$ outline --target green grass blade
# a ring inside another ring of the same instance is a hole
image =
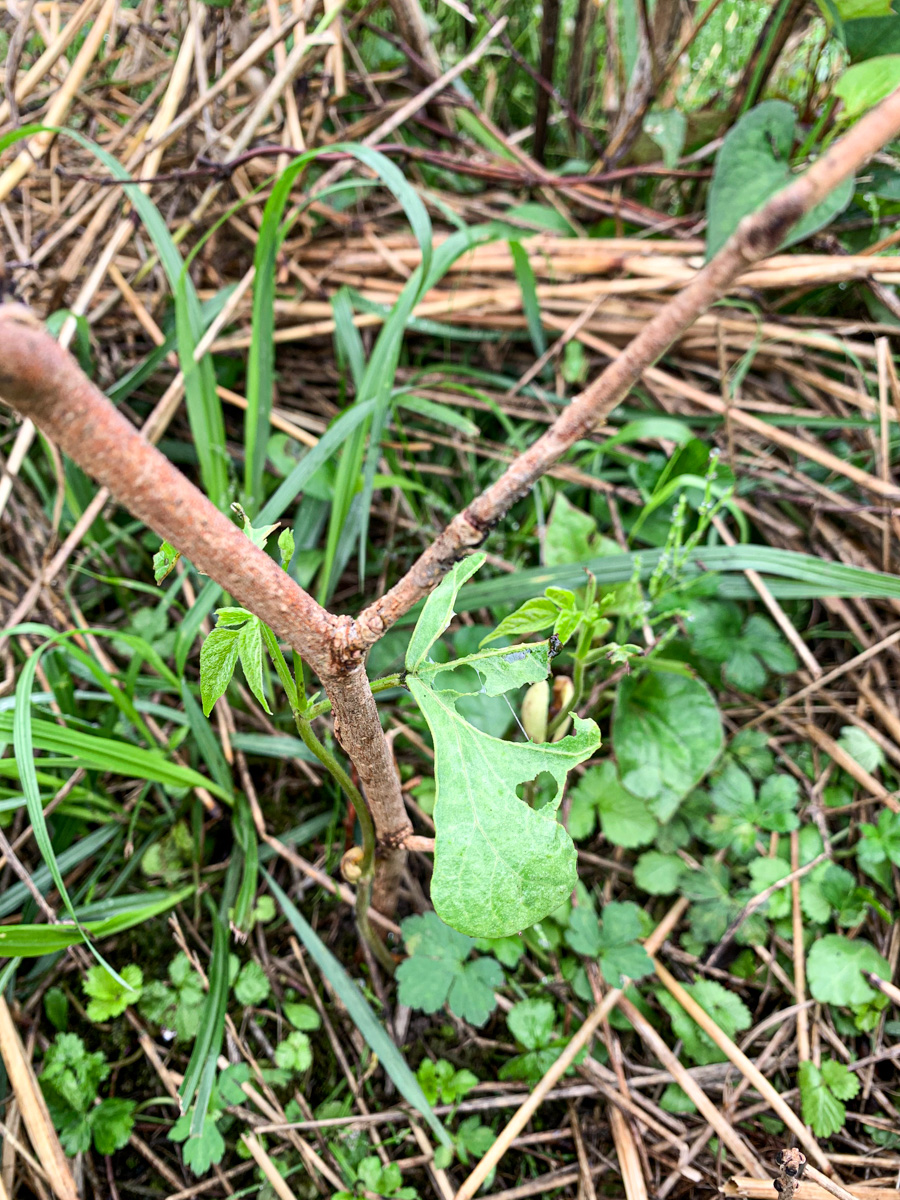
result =
[[[63,756],[67,759],[77,758],[78,765],[175,788],[204,787],[228,803],[231,795],[213,781],[193,769],[169,762],[163,754],[35,718],[28,722],[28,762],[32,762],[31,745]],[[0,737],[14,735],[16,720],[20,710],[18,703],[13,713],[0,713]],[[21,752],[16,745],[16,758],[22,773],[25,741]]]
[[[183,1112],[192,1104],[196,1103],[191,1129],[192,1136],[200,1133],[205,1119],[215,1078],[216,1066],[222,1043],[228,988],[228,935],[226,925],[210,905],[213,922],[213,947],[208,976],[209,988],[201,1024],[179,1092]]]
[[[211,358],[206,354],[198,364],[193,356],[203,334],[204,322],[199,299],[181,256],[164,220],[153,201],[139,188],[130,188],[128,195],[153,242],[175,298],[176,328],[180,365],[184,375],[186,406],[204,487],[211,501],[223,510],[228,506],[228,460],[223,419]],[[132,178],[116,159],[90,140],[71,130],[62,130],[65,134],[94,155],[115,178],[125,181]]]
[[[377,1056],[400,1093],[425,1119],[437,1138],[446,1146],[452,1146],[449,1136],[429,1104],[416,1077],[395,1045],[386,1032],[357,986],[341,964],[324,944],[293,903],[267,871],[262,870],[268,886],[294,931],[322,973],[326,977],[373,1053]]]
[[[57,864],[60,872],[66,872],[90,858],[121,831],[116,824],[108,824],[79,839],[71,846],[57,856]],[[20,910],[34,892],[23,881],[7,887],[0,899],[0,919]],[[52,881],[52,875],[49,867],[45,865],[31,873],[31,884],[42,894],[46,894]]]
[[[16,925],[0,926],[0,957],[38,957],[84,943],[86,939],[76,926],[58,924],[54,925]],[[110,937],[148,921],[173,907],[189,896],[194,890],[192,886],[176,892],[147,893],[140,897],[142,903],[135,907],[124,907],[115,915],[98,921],[84,920],[81,927],[84,933],[99,940]],[[119,976],[100,958],[99,960],[117,980]],[[87,910],[77,910],[80,915]]]
[[[254,515],[262,501],[262,483],[274,383],[274,307],[277,255],[291,222],[281,222],[294,181],[311,161],[326,150],[347,152],[373,171],[401,204],[421,249],[423,263],[430,261],[432,236],[431,222],[426,208],[418,194],[396,165],[380,153],[362,145],[340,143],[307,152],[294,160],[275,183],[264,210],[256,252],[251,344],[248,359],[247,392],[248,405],[245,417],[245,455],[244,504],[249,514]]]
[[[36,844],[69,916],[77,923],[77,919],[63,879],[45,820],[41,795],[35,773],[31,710],[33,682],[42,654],[51,643],[47,643],[35,652],[25,663],[16,686],[16,705],[12,715],[12,732],[15,757],[20,771],[20,780]]]
[[[521,243],[515,240],[509,240],[509,246],[513,261],[515,275],[522,295],[523,308],[529,334],[536,357],[540,358],[547,351],[546,339],[541,320],[540,302],[537,296],[537,283],[528,255]]]
[[[900,577],[850,566],[799,553],[751,543],[743,543],[733,546],[701,546],[690,552],[680,577],[686,580],[707,572],[725,574],[718,582],[718,595],[745,599],[755,594],[746,579],[732,576],[754,569],[767,577],[766,581],[775,596],[798,599],[830,596],[847,598],[900,599]],[[585,569],[595,575],[599,588],[631,580],[639,561],[641,579],[649,579],[663,552],[657,549],[602,557],[549,567],[524,568],[513,574],[469,584],[459,592],[455,611],[472,611],[485,606],[516,604],[542,593],[547,586],[577,588],[583,585]],[[422,608],[421,603],[402,618],[402,625],[414,624]]]
[[[217,784],[233,798],[234,794],[232,774],[209,720],[204,716],[201,708],[191,692],[187,679],[182,679],[180,692],[186,714],[199,751]]]
[[[331,301],[335,324],[334,339],[337,359],[339,366],[345,364],[349,367],[354,386],[357,390],[361,387],[365,369],[365,356],[361,335],[353,320],[354,314],[350,298],[350,290],[345,286],[339,289]]]

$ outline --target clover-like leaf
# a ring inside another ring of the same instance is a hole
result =
[[[504,974],[498,962],[490,956],[467,962],[474,944],[470,938],[445,925],[435,912],[409,918],[402,923],[403,938],[410,956],[397,969],[400,1002],[429,1013],[436,1012],[446,1004],[457,1016],[477,1026],[483,1025],[496,1005],[494,991],[504,984]]]
[[[807,961],[807,977],[811,993],[818,1001],[845,1006],[865,1005],[875,997],[876,993],[863,976],[863,972],[870,972],[885,980],[891,979],[891,969],[888,963],[869,942],[863,939],[850,939],[841,935],[831,934],[817,940],[810,950]]]
[[[847,1112],[842,1101],[852,1099],[859,1091],[859,1080],[846,1066],[834,1060],[825,1060],[818,1069],[810,1060],[800,1063],[798,1074],[803,1121],[811,1126],[816,1137],[829,1137],[843,1128]]]
[[[129,986],[125,987],[103,966],[98,963],[89,969],[83,984],[84,991],[91,998],[86,1010],[88,1019],[94,1022],[103,1022],[124,1012],[128,1005],[136,1002],[140,998],[144,976],[139,966],[132,964],[125,965],[120,972],[120,979]]]
[[[736,1033],[748,1029],[753,1021],[750,1011],[738,996],[713,980],[700,980],[684,988],[729,1038],[734,1039]],[[666,992],[660,992],[658,998],[671,1017],[673,1032],[683,1041],[684,1052],[698,1064],[703,1065],[726,1060],[726,1055],[685,1011],[675,998]]]
[[[605,904],[600,921],[589,905],[580,905],[572,911],[566,936],[567,943],[577,954],[597,960],[605,980],[614,987],[622,987],[622,976],[637,980],[653,970],[652,962],[644,948],[637,941],[643,932],[640,910],[633,902],[612,902]]]

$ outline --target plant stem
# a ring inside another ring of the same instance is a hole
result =
[[[393,674],[370,682],[370,691],[375,694],[403,686],[403,676],[399,671]],[[307,714],[310,721],[324,715],[332,710],[331,699],[325,698],[308,708]]]
[[[359,934],[378,962],[392,976],[396,965],[389,951],[372,927],[368,916],[373,887],[376,842],[374,822],[363,797],[345,769],[327,747],[321,742],[312,730],[309,718],[295,711],[295,723],[299,734],[304,743],[340,785],[353,807],[361,828],[363,857],[359,865],[361,873],[356,886],[355,913]]]
[[[368,915],[372,896],[373,879],[372,874],[359,878],[356,893],[356,918],[360,935],[382,967],[392,976],[396,969],[396,964],[386,945],[372,928]]]
[[[295,711],[294,715],[296,727],[303,742],[340,786],[353,807],[361,828],[363,856],[360,866],[363,878],[372,874],[375,851],[375,831],[372,816],[359,790],[337,758],[318,738],[312,730],[309,718]]]

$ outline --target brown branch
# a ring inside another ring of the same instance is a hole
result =
[[[0,394],[7,403],[29,418],[94,479],[102,483],[132,514],[183,553],[203,573],[208,575],[268,624],[319,673],[334,674],[340,667],[330,652],[332,633],[338,621],[297,585],[267,554],[250,544],[246,536],[122,416],[79,368],[72,357],[19,306],[0,307],[0,336],[4,349],[0,365]]]
[[[697,276],[673,297],[585,391],[576,397],[548,431],[512,463],[505,473],[450,523],[397,584],[360,614],[353,635],[356,645],[369,647],[420,599],[427,595],[460,557],[481,544],[500,519],[575,442],[584,437],[621,402],[639,379],[711,305],[724,295],[748,266],[773,253],[800,219],[900,131],[900,92],[899,88],[860,121],[805,172],[756,213],[744,219],[727,243]]]
[[[337,738],[357,768],[374,821],[385,872],[393,879],[397,872],[397,848],[410,830],[393,758],[381,729],[373,697],[365,678],[362,651],[340,634],[351,622],[326,611],[265,553],[251,544],[245,535],[123,417],[84,374],[75,360],[18,305],[0,306],[0,397],[30,420],[139,519],[261,619],[308,662],[320,678],[334,710]]]

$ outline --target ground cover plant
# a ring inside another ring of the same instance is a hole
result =
[[[126,6],[88,1],[9,21],[0,210],[7,235],[1,384],[8,465],[0,484],[5,559],[0,834],[0,1051],[6,1078],[1,1185],[9,1195],[417,1195],[648,1194],[792,1191],[802,1148],[810,1175],[832,1187],[888,1185],[896,1168],[896,907],[900,844],[894,618],[895,290],[897,16],[887,4],[779,4],[764,17],[744,4],[546,5],[538,13],[415,6]]]

